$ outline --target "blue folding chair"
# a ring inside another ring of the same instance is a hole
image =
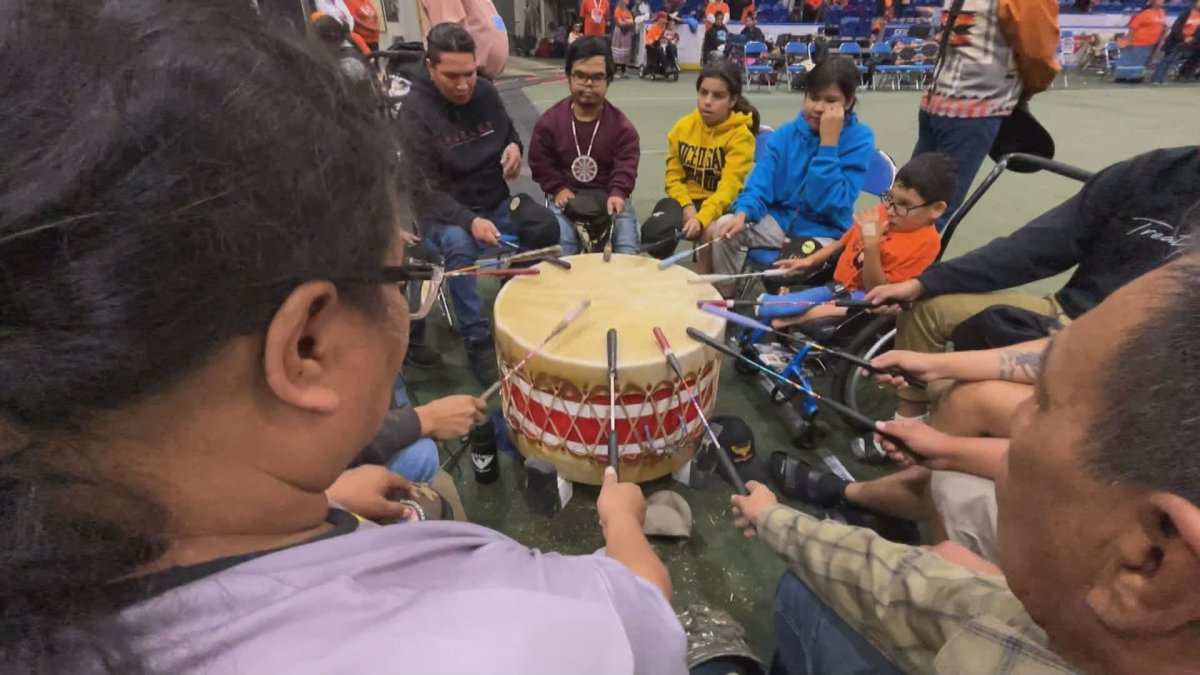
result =
[[[863,52],[861,47],[856,42],[844,42],[839,46],[838,53],[842,55],[850,57],[855,63],[861,76],[866,73],[867,69],[862,63],[862,56]]]
[[[787,70],[789,89],[799,89],[796,85],[796,79],[807,72],[807,67],[800,62],[807,61],[811,59],[810,49],[807,43],[793,41],[787,43],[784,49],[786,72]]]
[[[876,80],[881,84],[891,79],[893,83],[893,90],[899,89],[899,76],[904,70],[903,66],[879,63],[883,59],[891,55],[891,45],[884,41],[878,41],[871,47],[870,54],[874,63],[874,72],[876,76],[868,84],[871,89],[877,89]]]
[[[760,87],[765,83],[769,90],[771,85],[770,76],[774,71],[774,67],[764,62],[769,51],[766,43],[759,41],[751,41],[746,44],[744,49],[745,61],[744,71],[747,79],[747,84],[756,84]]]

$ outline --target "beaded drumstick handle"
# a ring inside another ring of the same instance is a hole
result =
[[[451,271],[444,274],[444,278],[467,277],[480,277],[484,276],[493,277],[502,277],[533,276],[540,275],[541,270],[534,268],[483,269],[465,269]]]
[[[738,494],[744,496],[749,494],[747,489],[732,460],[725,452],[721,446],[719,440],[709,424],[702,407],[686,380],[682,366],[672,349],[663,331],[658,327],[653,327],[653,334],[677,379],[695,408],[701,422],[713,444],[713,450]]]
[[[617,332],[616,328],[609,328],[607,335],[607,357],[609,381],[609,416],[608,459],[609,466],[613,467],[619,480],[619,460],[618,441],[616,429],[616,389],[617,367]]]
[[[484,392],[480,398],[486,401],[492,398],[500,389],[503,384],[517,372],[521,370],[527,362],[541,353],[552,339],[561,333],[585,311],[591,304],[591,300],[585,300],[579,305],[570,310],[539,345],[532,350],[506,374]]]

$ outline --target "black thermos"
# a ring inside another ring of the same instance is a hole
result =
[[[495,431],[491,420],[487,420],[472,428],[469,434],[470,455],[474,471],[474,476],[477,483],[488,484],[495,482],[499,477],[499,470],[496,445]]]

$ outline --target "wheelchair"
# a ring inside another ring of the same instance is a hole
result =
[[[639,78],[654,80],[661,78],[676,81],[680,78],[680,66],[674,45],[665,40],[660,40],[654,45],[646,45],[645,58],[639,69]]]
[[[892,349],[896,332],[894,317],[851,309],[846,316],[822,318],[793,329],[794,340],[779,338],[760,329],[742,329],[729,336],[728,343],[742,354],[806,389],[820,392],[870,419],[890,419],[895,411],[895,398],[891,388],[877,383],[874,377],[850,361],[833,355],[822,348],[831,348],[867,360]],[[795,447],[805,449],[817,448],[829,428],[821,418],[822,411],[813,397],[782,383],[739,361],[734,368],[742,376],[754,378],[767,391],[781,418]],[[1032,155],[1011,154],[1003,157],[948,221],[942,236],[941,258],[958,226],[1005,171],[1031,172],[1040,170],[1082,182],[1093,175],[1086,170]],[[824,283],[831,275],[830,265],[807,276],[802,283],[808,286]],[[776,293],[780,284],[776,279],[762,279],[767,292]],[[745,297],[752,281],[739,289],[738,297]],[[822,380],[827,386],[814,387],[815,380]],[[780,251],[770,251],[776,260]],[[757,254],[753,248],[747,255]]]

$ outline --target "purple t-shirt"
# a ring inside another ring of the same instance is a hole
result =
[[[564,556],[530,549],[497,532],[468,523],[424,522],[381,527],[365,524],[356,531],[258,557],[172,589],[127,610],[125,616],[142,635],[137,648],[154,670],[176,673],[422,673],[645,673],[654,675],[686,672],[686,641],[681,626],[661,592],[617,562],[601,556]]]

